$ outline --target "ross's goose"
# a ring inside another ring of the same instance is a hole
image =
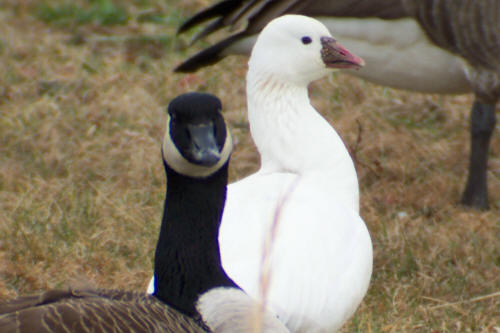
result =
[[[475,101],[471,111],[471,149],[468,178],[462,198],[463,204],[480,208],[488,208],[487,181],[487,162],[490,139],[496,123],[495,106],[500,96],[500,0],[308,0],[223,0],[195,15],[180,27],[181,32],[212,18],[217,18],[197,36],[201,38],[220,28],[230,26],[237,31],[227,38],[190,58],[178,67],[178,71],[191,71],[216,62],[229,54],[249,54],[258,32],[273,18],[288,13],[307,15],[319,19],[341,40],[346,47],[365,59],[366,65],[362,70],[348,72],[376,83],[397,88],[434,93],[475,93]]]
[[[274,20],[261,32],[250,57],[247,78],[248,115],[251,133],[261,156],[261,167],[258,172],[230,185],[219,238],[223,266],[229,276],[249,294],[257,298],[264,296],[270,307],[292,332],[329,332],[337,330],[356,310],[367,290],[372,270],[372,243],[367,229],[359,214],[359,198],[357,178],[353,163],[342,140],[328,123],[310,104],[307,88],[309,83],[328,74],[331,68],[357,68],[363,65],[362,59],[350,53],[332,38],[327,28],[316,20],[302,16],[288,15]],[[268,273],[262,271],[262,257],[267,254],[269,266]],[[273,227],[276,232],[269,249],[265,242]],[[262,292],[262,279],[269,278],[267,293]],[[273,218],[277,212],[280,218]]]
[[[228,162],[232,147],[231,138],[220,113],[221,105],[217,98],[209,94],[191,93],[176,97],[169,105],[169,117],[163,148],[163,156],[168,185],[160,234],[156,249],[155,272],[157,279],[157,291],[154,296],[143,293],[118,290],[51,290],[35,296],[25,296],[0,305],[0,333],[115,332],[208,332],[230,333],[235,331],[249,331],[255,321],[255,316],[260,315],[263,332],[287,332],[283,324],[272,315],[261,311],[258,304],[241,291],[225,273],[221,267],[217,237],[226,191]]]

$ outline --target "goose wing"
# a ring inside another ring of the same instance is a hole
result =
[[[142,293],[113,290],[70,290],[51,290],[35,296],[21,297],[0,305],[0,331],[4,333],[15,332],[19,333],[28,332],[89,332],[120,332],[124,331],[143,332],[205,332],[196,321],[169,307],[152,296]]]
[[[377,17],[387,19],[394,19],[408,16],[405,10],[401,0],[356,0],[352,1],[344,0],[309,0],[305,1],[297,0],[224,0],[198,12],[181,25],[178,32],[181,33],[208,20],[217,19],[214,23],[206,27],[195,39],[199,39],[221,28],[229,27],[233,29],[243,25],[248,21],[245,31],[250,34],[256,33],[263,29],[265,25],[275,17],[286,14],[299,14],[308,16],[359,17]]]

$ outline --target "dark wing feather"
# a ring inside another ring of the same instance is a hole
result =
[[[404,0],[410,14],[416,18],[431,40],[437,45],[463,57],[473,66],[494,70],[500,73],[500,0]]]
[[[218,18],[210,23],[198,34],[193,38],[192,43],[203,38],[212,33],[222,28],[229,27],[232,31],[237,30],[241,27],[244,27],[245,36],[257,33],[273,18],[292,11],[298,6],[303,7],[306,1],[292,0],[283,1],[257,0],[247,1],[229,0],[225,0],[196,14],[182,25],[178,32],[180,32],[212,18]]]
[[[181,33],[190,29],[195,26],[203,23],[208,20],[218,17],[227,15],[231,13],[239,7],[242,1],[240,0],[224,0],[200,11],[194,15],[182,24],[178,29],[178,33]]]
[[[0,331],[4,333],[17,332],[22,333],[45,332],[101,332],[206,332],[196,321],[169,307],[154,297],[143,293],[127,292],[112,290],[56,290],[46,292],[38,296],[21,297],[0,306]]]
[[[182,72],[184,73],[197,71],[199,69],[216,63],[225,57],[224,50],[230,45],[244,37],[246,35],[243,33],[237,33],[207,48],[192,56],[183,62],[174,69],[175,72]]]

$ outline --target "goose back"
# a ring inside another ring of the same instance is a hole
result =
[[[500,1],[496,0],[410,0],[403,0],[410,15],[416,18],[431,40],[439,46],[464,57],[471,65],[491,69],[500,70]]]
[[[370,18],[393,19],[400,19],[408,16],[408,15],[401,1],[402,0],[356,0],[352,1],[340,0],[309,0],[307,5],[304,5],[302,9],[297,14],[316,17],[324,17],[328,16],[345,17]]]
[[[95,290],[51,290],[35,296],[25,296],[0,305],[0,329],[1,333],[27,332],[49,333],[70,332],[124,332],[128,331],[139,332],[182,332],[197,333],[206,332],[201,322],[186,316],[171,307],[165,306],[165,304],[153,296],[138,292],[99,289]],[[82,318],[82,313],[87,314]]]

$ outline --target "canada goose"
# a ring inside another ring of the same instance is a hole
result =
[[[245,315],[257,308],[257,304],[241,291],[226,274],[221,266],[217,236],[226,193],[228,163],[232,149],[231,137],[221,114],[221,103],[215,96],[199,93],[189,93],[177,97],[169,103],[166,132],[162,152],[168,184],[160,233],[156,249],[155,260],[156,293],[152,296],[144,293],[116,290],[50,290],[36,296],[22,297],[0,305],[0,329],[1,333],[20,332],[206,332],[231,332],[235,329],[242,332],[253,323]],[[262,327],[268,328],[267,332],[286,332],[284,326],[270,314],[263,313]],[[211,308],[216,305],[218,312]]]
[[[471,148],[468,177],[461,201],[465,205],[483,209],[488,208],[487,181],[487,162],[490,139],[496,123],[495,107],[500,95],[500,0],[311,0],[307,1],[291,0],[224,0],[197,13],[180,27],[179,32],[183,32],[207,20],[215,18],[195,39],[202,38],[214,31],[228,26],[237,31],[225,39],[193,56],[177,67],[177,71],[188,72],[215,63],[229,54],[249,54],[258,33],[272,18],[288,13],[302,14],[316,18],[324,23],[346,47],[365,59],[366,65],[362,70],[348,72],[378,84],[397,88],[430,93],[475,93],[475,100],[471,112]]]
[[[353,314],[367,291],[372,271],[372,243],[367,229],[359,214],[359,198],[357,177],[352,160],[342,140],[325,119],[311,106],[307,89],[309,83],[328,74],[330,68],[357,68],[363,65],[362,60],[345,49],[333,39],[325,26],[318,21],[304,16],[286,15],[271,21],[260,34],[250,57],[247,78],[248,115],[251,133],[261,157],[261,167],[258,172],[230,185],[219,237],[223,267],[231,278],[250,295],[255,297],[259,295],[261,255],[267,252],[271,274],[267,297],[269,306],[292,332],[329,332],[337,329]],[[271,247],[266,249],[266,240],[276,222],[275,234]],[[279,219],[272,218],[279,211]]]

